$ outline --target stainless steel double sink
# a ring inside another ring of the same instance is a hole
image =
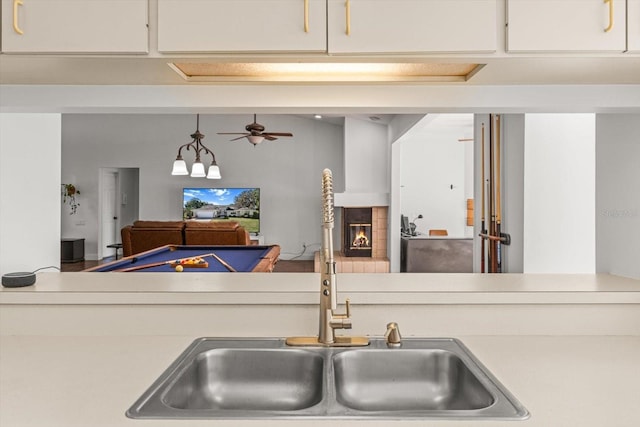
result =
[[[170,419],[305,418],[376,419],[526,419],[530,415],[526,409],[473,355],[461,342],[455,339],[404,339],[400,348],[387,348],[385,340],[373,338],[367,348],[333,348],[319,347],[297,348],[287,347],[283,339],[234,339],[202,338],[193,342],[132,406],[125,414],[132,418]]]

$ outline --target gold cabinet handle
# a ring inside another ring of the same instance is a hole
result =
[[[604,3],[609,5],[609,22],[608,26],[604,29],[604,32],[609,32],[613,29],[614,23],[614,0],[604,0]]]
[[[346,0],[345,4],[346,12],[346,35],[350,35],[351,31],[351,21],[350,4],[350,0]]]
[[[24,5],[22,4],[24,3],[20,0],[14,0],[13,5],[13,28],[16,33],[20,35],[24,34],[23,30],[20,29],[18,23],[18,6]]]
[[[304,0],[304,32],[307,33],[309,32],[309,0]]]

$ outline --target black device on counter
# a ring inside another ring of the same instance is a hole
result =
[[[15,272],[2,275],[2,286],[10,288],[24,287],[32,285],[36,282],[36,274],[32,272]]]

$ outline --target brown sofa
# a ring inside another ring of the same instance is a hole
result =
[[[185,221],[184,237],[186,245],[250,245],[250,240],[249,233],[241,226],[236,222],[231,221],[219,222],[211,222]]]
[[[169,244],[186,245],[250,245],[249,233],[236,222],[162,221],[135,221],[133,225],[124,226],[121,230],[123,249],[123,256],[128,256]]]

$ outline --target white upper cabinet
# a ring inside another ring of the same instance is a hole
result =
[[[628,0],[627,13],[628,48],[629,52],[640,53],[640,0]]]
[[[321,52],[326,52],[326,0],[158,0],[158,51],[165,52]]]
[[[2,52],[9,53],[96,53],[102,54],[115,53],[148,53],[148,0],[2,0]]]
[[[507,51],[512,52],[622,52],[626,50],[626,27],[625,16],[626,0],[507,0]]]
[[[418,53],[495,52],[497,44],[496,0],[328,0],[328,52],[336,54],[365,53]]]

